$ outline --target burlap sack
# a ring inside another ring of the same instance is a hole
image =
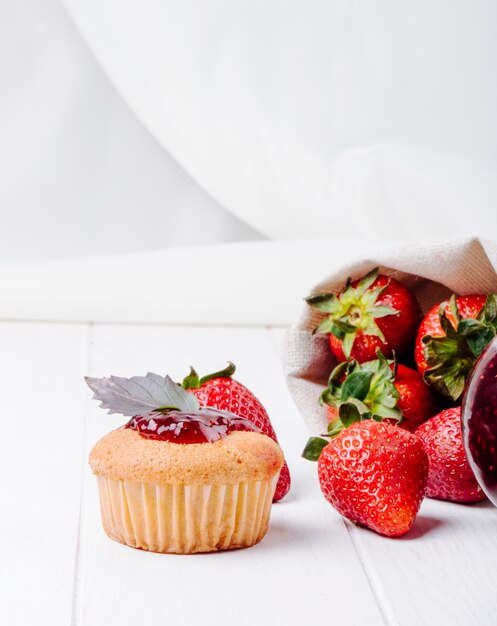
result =
[[[414,244],[389,249],[363,258],[339,268],[328,268],[333,272],[312,289],[311,293],[331,291],[336,293],[343,287],[347,277],[359,278],[378,265],[381,272],[397,278],[413,290],[424,312],[453,293],[460,294],[497,292],[497,243],[486,239],[468,238],[420,245]],[[311,434],[317,434],[325,431],[327,423],[324,410],[318,403],[318,398],[336,361],[329,348],[326,336],[310,334],[324,315],[305,304],[300,320],[286,333],[282,356],[284,371],[290,392],[306,423]]]

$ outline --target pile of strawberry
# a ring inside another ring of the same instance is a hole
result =
[[[497,332],[497,295],[476,294],[456,296],[435,305],[424,317],[413,293],[401,282],[374,270],[357,281],[348,280],[340,294],[322,293],[309,296],[306,301],[311,306],[326,315],[314,332],[327,334],[331,350],[339,362],[330,374],[327,387],[319,399],[326,409],[329,425],[325,435],[310,438],[302,454],[305,458],[318,461],[318,474],[322,490],[327,500],[345,517],[387,536],[400,536],[411,528],[424,496],[459,502],[478,502],[485,497],[475,478],[464,453],[461,428],[461,401],[467,379],[478,357]]]

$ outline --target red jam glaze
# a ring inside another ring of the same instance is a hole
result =
[[[134,416],[124,427],[136,430],[143,438],[168,441],[179,444],[196,444],[216,441],[234,431],[247,431],[262,432],[248,420],[237,416],[229,412],[209,407],[203,407],[196,411],[187,413],[173,410],[164,413],[154,412],[144,415]]]

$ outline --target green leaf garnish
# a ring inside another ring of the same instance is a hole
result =
[[[113,376],[106,378],[99,378],[85,377],[85,380],[94,393],[93,398],[100,401],[100,407],[108,410],[109,414],[117,413],[127,416],[132,416],[149,413],[155,410],[164,410],[169,407],[185,412],[198,410],[199,404],[194,394],[186,392],[168,376],[164,377],[150,372],[145,375],[128,378]]]

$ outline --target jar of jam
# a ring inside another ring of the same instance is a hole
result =
[[[464,446],[469,462],[480,485],[494,505],[497,506],[497,336],[490,343],[479,358],[468,380],[462,404],[462,422]]]

